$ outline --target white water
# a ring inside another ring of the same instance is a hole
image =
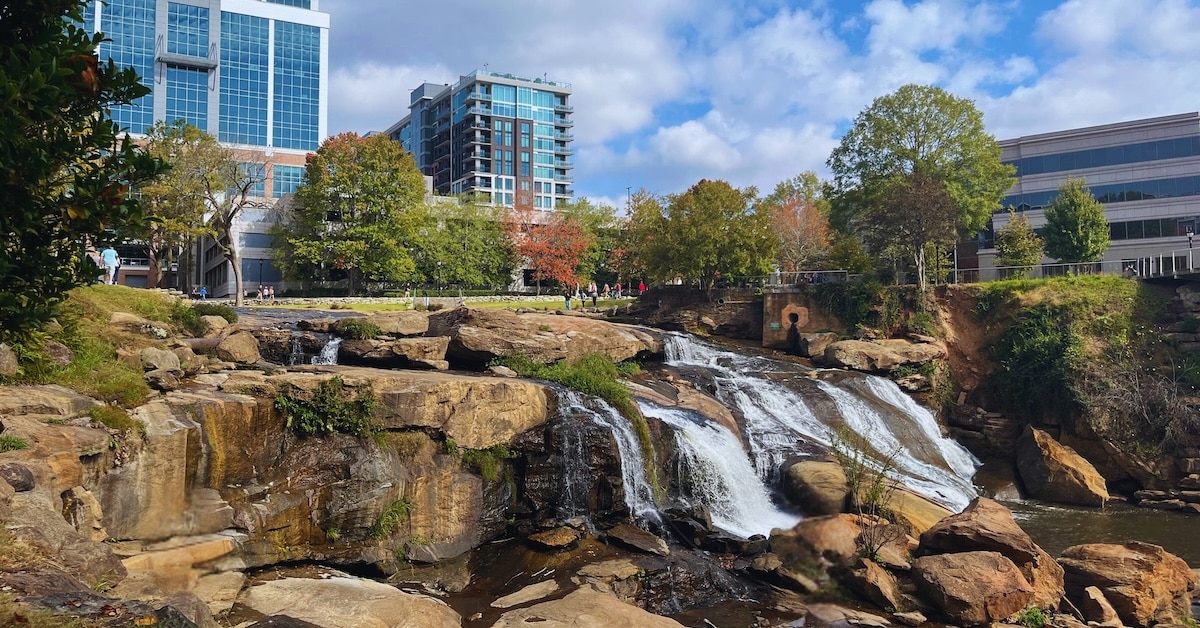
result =
[[[313,357],[311,363],[315,365],[337,365],[338,349],[342,341],[342,337],[334,336],[323,346],[319,355]]]
[[[795,366],[720,350],[678,334],[667,339],[667,364],[675,366],[698,366],[710,370],[718,387],[717,398],[745,416],[745,434],[757,476],[773,484],[778,477],[782,461],[799,452],[802,443],[815,443],[828,448],[842,424],[862,436],[882,455],[896,454],[893,461],[896,480],[918,493],[961,511],[977,493],[970,480],[979,461],[952,439],[942,437],[933,414],[917,404],[890,381],[879,377],[851,375],[840,385],[814,379],[818,390],[812,394],[825,394],[836,408],[837,416],[819,416],[801,394],[764,377],[763,373],[780,372],[801,376]]]
[[[747,538],[755,534],[769,535],[773,528],[790,529],[800,520],[799,516],[783,512],[773,504],[768,491],[749,461],[739,439],[724,426],[707,420],[688,411],[643,403],[639,405],[644,415],[657,418],[675,429],[675,437],[682,463],[681,478],[683,493],[707,508],[714,524],[725,531]]]
[[[661,521],[650,483],[646,476],[646,465],[638,439],[628,419],[624,417],[613,407],[602,399],[591,399],[586,402],[580,394],[570,391],[563,391],[559,400],[569,411],[582,413],[590,418],[593,422],[610,430],[614,438],[620,458],[625,502],[631,513],[635,516],[656,521]]]

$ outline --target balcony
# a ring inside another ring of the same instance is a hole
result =
[[[467,101],[477,100],[482,101],[491,101],[492,98],[491,95],[477,90],[472,90],[465,95],[466,102]]]
[[[556,131],[553,136],[556,140],[565,141],[573,141],[573,136],[571,133],[563,132]]]
[[[555,126],[566,127],[573,127],[573,121],[569,118],[562,116],[556,116],[554,123]]]
[[[553,161],[553,166],[557,168],[569,169],[573,168],[573,164],[569,160],[563,159],[557,159]]]
[[[570,156],[575,154],[574,150],[568,146],[564,145],[556,145],[553,152],[557,155],[563,155]]]
[[[558,182],[562,182],[569,183],[573,182],[573,178],[569,175],[564,173],[556,173],[554,176],[554,180]]]
[[[572,106],[564,104],[555,104],[553,109],[557,112],[566,113],[570,113],[574,112],[574,108]]]
[[[467,138],[465,144],[490,144],[490,137],[485,135],[480,134],[476,134]]]
[[[490,107],[482,105],[476,105],[468,109],[465,113],[468,115],[493,115]]]

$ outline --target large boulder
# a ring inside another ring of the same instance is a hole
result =
[[[6,343],[0,343],[0,376],[8,376],[15,375],[19,369],[19,362],[16,354]]]
[[[239,601],[248,608],[266,615],[282,614],[328,628],[354,628],[362,626],[394,626],[418,628],[458,628],[462,625],[460,616],[443,602],[431,597],[404,592],[393,586],[369,580],[342,576],[320,579],[284,578],[261,583],[251,587],[244,592]]]
[[[973,500],[963,512],[943,519],[921,535],[918,553],[931,554],[977,551],[993,551],[1002,554],[1014,563],[1034,590],[1033,603],[1040,607],[1052,608],[1057,606],[1064,593],[1063,569],[1017,525],[1008,509],[993,500],[981,497]]]
[[[236,332],[224,338],[216,345],[214,352],[219,359],[229,362],[244,364],[257,363],[261,358],[257,340],[250,332]]]
[[[428,336],[448,336],[450,340],[446,358],[457,366],[465,368],[481,368],[494,358],[523,355],[536,362],[549,363],[562,359],[574,359],[589,353],[604,353],[614,361],[623,361],[642,354],[660,354],[663,350],[663,340],[660,332],[636,326],[621,325],[580,317],[539,314],[519,314],[506,310],[471,309],[463,307],[429,316]]]
[[[822,561],[845,566],[851,565],[857,558],[859,549],[857,541],[864,528],[861,517],[851,514],[839,514],[805,519],[797,524],[792,530],[777,532],[770,537],[770,551],[778,555],[788,569],[795,571],[809,571],[810,567]]]
[[[805,357],[819,359],[823,358],[826,349],[829,345],[838,340],[838,334],[830,332],[818,332],[816,333],[800,333],[798,340],[798,349],[800,356]]]
[[[913,561],[911,574],[918,590],[952,622],[965,626],[972,626],[1002,621],[1026,608],[1033,601],[1033,589],[1012,562],[998,552],[975,551],[919,557]]]
[[[450,338],[444,337],[415,338],[344,340],[339,347],[339,363],[368,365],[383,368],[407,368],[421,364],[425,361],[439,361],[445,359]]]
[[[841,465],[835,461],[809,460],[790,465],[783,478],[783,490],[786,497],[809,515],[827,515],[841,513],[849,490],[845,473]]]
[[[594,585],[586,585],[560,599],[546,602],[526,608],[505,613],[491,628],[516,628],[536,625],[540,628],[681,628],[681,624],[669,618],[656,615],[621,601],[613,595],[602,591]]]
[[[1197,585],[1197,576],[1183,560],[1165,551],[1161,546],[1132,541],[1124,544],[1089,544],[1073,546],[1064,551],[1059,561],[1064,569],[1067,594],[1072,600],[1082,600],[1088,587],[1097,587],[1119,615],[1125,625],[1143,627],[1156,623],[1169,623],[1189,616],[1192,593]]]
[[[1103,506],[1109,497],[1105,481],[1095,467],[1072,449],[1057,442],[1046,432],[1027,426],[1017,443],[1016,450],[1017,467],[1026,489],[1032,497],[1051,502],[1089,506]]]
[[[820,361],[827,366],[850,369],[868,372],[876,372],[889,371],[905,363],[905,359],[898,354],[874,342],[858,340],[842,340],[828,344]]]
[[[429,329],[429,317],[427,313],[415,311],[394,311],[392,312],[383,312],[372,315],[368,320],[377,325],[383,334],[394,336],[424,336]]]
[[[180,357],[171,351],[155,347],[146,347],[140,351],[139,357],[143,370],[148,371],[152,371],[161,369],[166,370],[181,371]]]

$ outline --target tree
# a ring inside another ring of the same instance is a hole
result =
[[[760,201],[770,214],[772,230],[779,240],[775,260],[780,269],[791,272],[814,268],[824,261],[829,251],[830,241],[830,231],[827,217],[829,204],[822,194],[820,181],[814,173],[807,172],[778,184],[773,193]]]
[[[1064,263],[1090,262],[1099,260],[1109,245],[1109,229],[1103,205],[1095,200],[1082,179],[1069,179],[1059,187],[1059,195],[1045,211],[1046,224],[1043,230],[1046,255]]]
[[[132,69],[99,63],[95,51],[104,36],[81,29],[83,0],[6,0],[0,4],[0,166],[0,239],[4,243],[0,263],[0,340],[24,342],[37,327],[55,315],[56,306],[70,288],[94,281],[98,269],[85,255],[87,244],[115,242],[140,228],[144,217],[138,198],[128,194],[129,187],[159,173],[164,166],[124,136],[107,112],[113,104],[128,103],[148,93]]]
[[[852,126],[832,153],[827,163],[834,174],[832,223],[844,230],[867,211],[884,203],[886,196],[898,182],[914,174],[920,174],[940,182],[957,210],[958,228],[969,233],[985,225],[1006,191],[1013,183],[1014,168],[1001,162],[1001,150],[994,137],[985,131],[981,114],[970,100],[958,98],[937,87],[910,84],[877,99],[857,116]]]
[[[728,276],[768,273],[777,243],[771,232],[770,217],[759,204],[750,202],[757,196],[753,188],[739,190],[723,181],[701,180],[687,191],[670,197],[666,207],[654,197],[641,198],[632,208],[630,231],[631,245],[652,279],[667,280],[679,276],[698,281],[704,286],[711,287],[718,271]]]
[[[233,232],[235,226],[247,208],[264,208],[268,206],[264,198],[255,191],[261,188],[265,181],[268,164],[239,160],[239,152],[214,144],[205,144],[202,153],[195,155],[200,171],[208,174],[199,178],[203,186],[207,213],[204,228],[231,267],[234,280],[235,305],[242,306],[244,294],[240,248]],[[247,158],[253,159],[252,154],[246,154]]]
[[[158,260],[169,261],[191,241],[207,233],[203,226],[206,210],[205,189],[200,180],[206,174],[197,170],[191,158],[194,151],[204,151],[209,144],[216,146],[216,140],[194,126],[179,122],[170,125],[159,121],[147,133],[145,148],[150,154],[171,165],[170,170],[153,180],[139,186],[137,190],[148,213],[154,219],[148,222],[144,235],[148,247],[152,268],[157,268],[160,281],[162,272]],[[191,277],[185,260],[179,260],[180,277]]]
[[[999,266],[1020,268],[1022,273],[1037,265],[1042,260],[1043,240],[1035,232],[1030,222],[1024,214],[1018,214],[1010,207],[1008,211],[1010,219],[1008,223],[996,233],[996,238]]]
[[[618,250],[618,239],[620,230],[616,218],[616,211],[611,206],[594,204],[588,198],[578,198],[569,202],[560,204],[556,210],[580,225],[590,243],[588,249],[582,254],[579,269],[580,276],[590,278],[599,284],[608,283],[615,283],[619,276],[617,259],[613,252]]]
[[[418,227],[429,224],[427,209],[424,205],[424,180],[411,155],[384,134],[362,137],[354,133],[343,133],[329,138],[307,159],[305,184],[298,188],[289,216],[271,230],[278,255],[276,262],[288,278],[305,279],[339,276],[347,279],[349,291],[353,294],[363,279],[399,281],[420,278],[412,254],[423,245],[419,238]]]
[[[926,173],[915,173],[897,181],[884,194],[880,203],[867,214],[865,221],[868,231],[868,240],[873,250],[881,252],[892,247],[911,254],[916,269],[918,290],[923,293],[927,288],[926,253],[928,244],[940,245],[953,243],[956,235],[957,208],[942,181]]]
[[[592,239],[578,218],[557,211],[541,213],[534,209],[528,195],[519,193],[507,224],[513,249],[517,255],[526,260],[532,270],[539,294],[542,281],[554,281],[569,287],[580,280],[579,270],[585,253],[592,244]]]
[[[465,197],[458,203],[438,205],[430,209],[432,218],[427,236],[420,239],[421,246],[415,257],[418,271],[425,279],[463,286],[503,287],[511,283],[515,264],[515,257],[510,245],[501,210]]]

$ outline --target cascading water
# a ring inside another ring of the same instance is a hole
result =
[[[772,486],[777,479],[782,461],[801,452],[804,442],[830,447],[841,425],[862,435],[884,456],[895,453],[893,473],[902,484],[927,497],[961,511],[977,493],[970,480],[978,461],[953,440],[942,437],[932,414],[911,400],[888,380],[870,376],[851,375],[837,385],[815,379],[804,395],[764,376],[769,373],[802,374],[795,365],[723,351],[678,334],[667,339],[667,365],[697,367],[708,370],[717,386],[716,397],[745,417],[744,430],[757,475]],[[822,395],[836,410],[815,412],[806,395]]]
[[[643,402],[640,406],[644,415],[659,419],[674,429],[682,466],[681,477],[686,486],[681,487],[681,498],[706,507],[715,525],[728,532],[747,538],[755,534],[769,534],[773,528],[790,529],[800,520],[799,516],[783,512],[772,503],[769,491],[756,473],[746,456],[740,440],[727,428],[686,410],[666,408]]]
[[[334,336],[322,347],[321,353],[313,357],[311,363],[315,365],[336,365],[339,347],[342,341],[342,337]]]
[[[294,330],[291,334],[291,342],[290,353],[288,361],[288,365],[303,364],[305,356],[302,343],[302,335]]]

